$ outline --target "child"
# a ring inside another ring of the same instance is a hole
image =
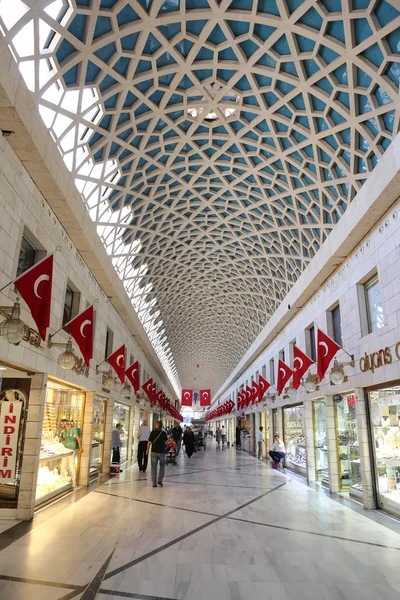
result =
[[[172,434],[170,434],[169,439],[167,443],[166,448],[167,453],[172,451],[176,453],[177,447],[176,443],[173,438]]]

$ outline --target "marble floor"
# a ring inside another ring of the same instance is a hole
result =
[[[0,554],[0,600],[66,600],[74,598],[85,600],[116,600],[122,598],[145,600],[377,600],[400,600],[400,528],[397,522],[379,513],[366,513],[353,503],[337,501],[319,489],[311,488],[287,471],[276,471],[245,453],[232,448],[218,449],[210,441],[207,451],[197,453],[190,459],[180,456],[178,466],[168,466],[163,488],[153,489],[149,473],[143,478],[134,465],[76,501],[41,511],[28,530],[15,530],[15,539],[6,542]]]

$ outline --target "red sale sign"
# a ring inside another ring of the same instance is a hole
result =
[[[11,484],[15,481],[17,458],[19,431],[23,401],[1,401],[0,418],[0,483],[7,483]]]

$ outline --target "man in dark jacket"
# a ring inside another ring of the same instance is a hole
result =
[[[182,429],[179,424],[175,424],[175,425],[172,430],[172,435],[175,442],[177,446],[177,454],[179,454],[181,447],[182,438],[183,434]]]

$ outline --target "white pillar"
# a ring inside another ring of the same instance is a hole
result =
[[[332,394],[325,397],[326,417],[327,440],[328,458],[329,480],[329,488],[330,492],[336,493],[341,490],[341,486],[339,461],[337,439],[337,427],[334,403]]]
[[[304,422],[305,434],[306,456],[306,465],[307,481],[312,482],[316,480],[316,462],[314,437],[314,426],[313,403],[312,401],[307,399],[304,403]]]
[[[31,520],[34,515],[37,479],[38,472],[43,418],[47,383],[47,374],[35,374],[31,380],[31,385],[28,403],[28,408],[25,426],[25,436],[23,446],[23,453],[21,469],[21,476],[16,517],[19,520]]]
[[[113,419],[113,402],[112,398],[107,398],[106,413],[106,418],[104,440],[104,449],[103,464],[102,469],[103,473],[109,473],[110,471],[111,456],[112,448],[111,449],[112,441]]]
[[[83,452],[80,457],[79,484],[81,486],[86,486],[89,484],[90,476],[90,458],[92,446],[92,430],[94,406],[94,402],[95,392],[87,392],[85,398],[85,405],[83,421],[82,436],[82,444]]]

